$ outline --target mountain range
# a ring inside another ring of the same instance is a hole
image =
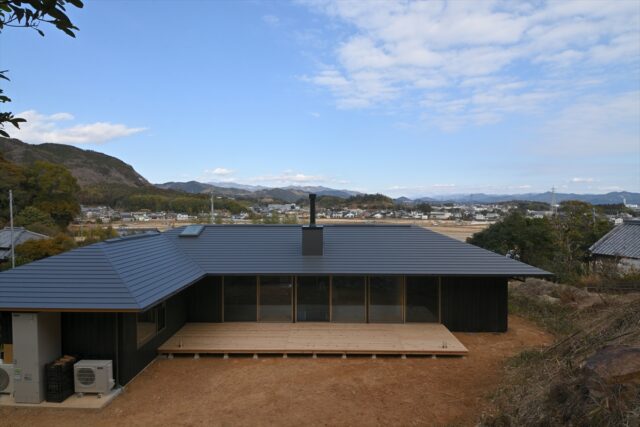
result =
[[[261,186],[255,186],[232,183],[203,183],[195,181],[190,181],[186,182],[169,182],[155,185],[159,188],[177,190],[195,194],[202,193],[212,193],[219,195],[238,197],[250,197],[260,199],[274,199],[292,203],[307,197],[309,193],[314,193],[320,196],[331,196],[341,198],[346,198],[357,195],[363,194],[357,191],[334,189],[321,186],[290,186],[278,188],[274,188]]]
[[[154,185],[149,182],[130,165],[115,157],[94,151],[61,144],[48,143],[36,145],[24,143],[20,140],[0,137],[0,155],[7,160],[20,165],[26,165],[40,160],[63,165],[75,176],[81,187],[86,188],[94,186],[114,185],[137,189],[144,193],[157,188],[195,194],[210,193],[226,197],[249,198],[267,201],[282,201],[292,203],[307,197],[310,192],[321,196],[330,196],[343,199],[363,194],[359,192],[346,189],[335,189],[322,186],[290,186],[275,188],[226,182],[201,183],[196,181],[180,182],[168,182]],[[493,195],[481,193],[467,194],[455,194],[413,198],[401,197],[394,199],[396,203],[411,205],[417,203],[443,203],[447,202],[462,203],[496,203],[516,200],[551,203],[552,197],[551,192],[538,193]],[[578,200],[594,204],[619,204],[625,199],[628,204],[640,204],[640,193],[622,191],[603,194],[589,194],[555,193],[555,199],[558,203],[568,200]]]
[[[187,182],[169,182],[155,185],[160,188],[177,190],[192,193],[211,193],[239,197],[270,198],[278,199],[289,202],[294,202],[302,198],[307,197],[309,193],[314,193],[320,196],[331,196],[345,199],[362,193],[355,191],[317,186],[291,186],[279,188],[273,188],[261,186],[252,186],[230,183],[225,183],[223,188],[220,183],[202,183],[195,181]],[[410,205],[417,203],[499,203],[517,200],[524,201],[551,203],[553,196],[551,192],[542,193],[512,194],[493,195],[481,193],[444,195],[429,197],[420,197],[416,198],[400,197],[394,199],[395,203]],[[576,200],[596,204],[620,204],[624,200],[629,204],[640,204],[640,193],[635,193],[622,191],[603,194],[555,193],[556,204],[568,200]]]

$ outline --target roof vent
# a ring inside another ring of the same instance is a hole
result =
[[[310,206],[310,222],[308,226],[302,226],[302,254],[305,256],[309,255],[322,256],[323,254],[323,227],[316,225],[315,219],[316,213],[315,205],[316,195],[314,194],[309,194]]]
[[[179,235],[179,237],[195,237],[199,236],[202,232],[205,226],[201,225],[188,225]]]

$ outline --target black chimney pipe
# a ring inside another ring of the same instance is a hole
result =
[[[309,194],[310,208],[310,222],[309,226],[311,227],[315,227],[316,225],[316,208],[315,204],[316,200],[316,194],[311,193]]]
[[[310,208],[310,221],[309,225],[303,226],[301,227],[302,235],[302,254],[306,256],[322,256],[324,251],[323,236],[323,225],[316,225],[316,208],[315,204],[316,198],[316,194],[309,194]]]

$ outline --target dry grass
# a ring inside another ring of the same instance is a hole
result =
[[[640,346],[640,295],[630,295],[608,299],[606,304],[581,310],[567,308],[566,304],[549,304],[520,295],[512,303],[521,313],[554,332],[558,337],[556,344],[546,349],[524,351],[508,362],[504,384],[494,397],[495,409],[482,420],[485,425],[500,426],[555,425],[598,426],[638,426],[640,422],[640,386],[636,383],[606,384],[586,374],[580,365],[592,354],[605,346],[620,344],[634,346]]]

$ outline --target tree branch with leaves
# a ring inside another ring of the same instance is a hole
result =
[[[77,8],[84,7],[82,0],[0,0],[0,34],[7,28],[25,28],[32,29],[44,38],[45,32],[40,28],[41,24],[49,24],[68,35],[75,38],[75,32],[79,30],[71,21],[67,15],[66,7],[70,5]],[[0,136],[9,137],[6,126],[11,125],[18,129],[20,124],[26,122],[24,118],[15,117],[12,112],[0,112]],[[12,99],[5,95],[3,89],[0,88],[0,103],[10,103]],[[0,81],[9,82],[7,75],[8,70],[2,70],[0,74]]]

